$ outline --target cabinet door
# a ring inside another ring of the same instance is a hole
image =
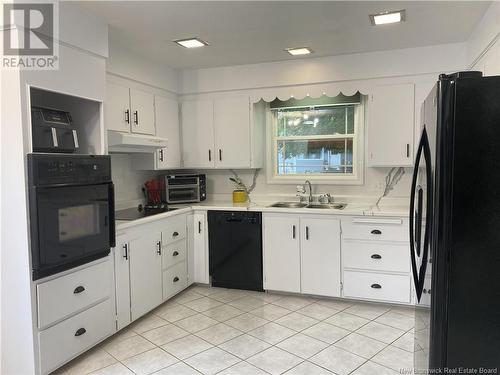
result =
[[[191,168],[206,168],[214,167],[215,154],[214,153],[214,145],[213,100],[194,100],[182,103],[181,117],[182,123],[183,166]]]
[[[188,286],[195,282],[195,278],[194,255],[194,229],[195,225],[193,212],[187,215],[187,240],[186,238],[187,244],[187,271],[188,275],[187,278]]]
[[[232,97],[230,98],[215,99],[214,104],[215,144],[216,159],[215,166],[222,168],[250,168],[251,149],[250,134],[250,104],[249,97]]]
[[[151,230],[144,228],[140,236],[130,240],[130,272],[131,306],[131,317],[133,321],[162,303],[162,280],[161,257],[161,251],[158,251],[161,244],[161,231]]]
[[[124,132],[130,132],[131,119],[132,119],[130,111],[130,103],[129,88],[113,83],[108,82],[106,86],[106,100],[105,104],[106,122],[107,130],[112,130]]]
[[[310,218],[302,217],[301,220],[301,289],[302,293],[336,297],[340,296],[341,267],[340,260],[340,221],[336,219],[318,218]]]
[[[281,215],[274,215],[270,214],[264,216],[263,223],[263,247],[264,285],[264,289],[269,290],[292,292],[301,292],[300,277],[300,245],[299,220],[297,216]]]
[[[196,213],[193,215],[194,225],[193,256],[194,270],[194,282],[208,284],[209,282],[209,273],[208,269],[209,265],[208,256],[208,245],[207,220],[206,213]]]
[[[388,85],[375,87],[369,103],[370,120],[368,126],[369,164],[372,166],[386,167],[399,166],[411,166],[413,162],[414,111],[415,105],[414,84],[400,84],[398,85]]]
[[[134,133],[146,134],[151,135],[155,135],[154,110],[154,95],[135,89],[130,89],[131,117],[131,131]]]
[[[116,240],[116,246],[114,250],[115,287],[116,295],[117,330],[120,330],[131,322],[130,303],[130,274],[129,263],[130,245],[127,238],[123,236],[118,236]]]
[[[156,168],[159,169],[176,168],[180,167],[181,156],[180,153],[180,136],[179,113],[179,108],[177,100],[159,96],[155,96],[155,115],[156,135],[160,137],[167,138],[168,142],[168,147],[158,150],[156,155],[157,159]]]

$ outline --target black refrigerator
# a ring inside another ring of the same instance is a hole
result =
[[[415,317],[415,373],[443,373],[471,369],[491,369],[497,373],[500,366],[500,77],[482,77],[481,72],[462,72],[450,75],[442,75],[423,104],[421,112],[421,136],[415,161],[410,200],[410,247],[413,277],[417,301]]]

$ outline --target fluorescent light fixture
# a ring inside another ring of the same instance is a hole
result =
[[[304,55],[310,54],[313,52],[310,48],[306,47],[297,47],[293,48],[288,48],[284,50],[293,56]]]
[[[371,22],[373,26],[380,25],[394,23],[405,21],[405,10],[400,10],[396,11],[390,11],[377,14],[369,16]]]
[[[186,39],[174,40],[174,42],[186,48],[197,48],[202,47],[208,45],[208,43],[198,38],[188,38]]]

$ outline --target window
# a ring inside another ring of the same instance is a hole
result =
[[[360,173],[360,161],[362,161],[362,146],[359,145],[360,131],[359,120],[361,103],[349,103],[330,104],[272,108],[273,118],[272,142],[274,178],[283,180],[302,179],[357,180]]]

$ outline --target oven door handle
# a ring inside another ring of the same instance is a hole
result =
[[[116,245],[116,237],[115,214],[115,202],[114,185],[113,183],[109,183],[108,188],[108,200],[109,214],[108,212],[109,218],[109,232],[110,248],[115,247]]]

